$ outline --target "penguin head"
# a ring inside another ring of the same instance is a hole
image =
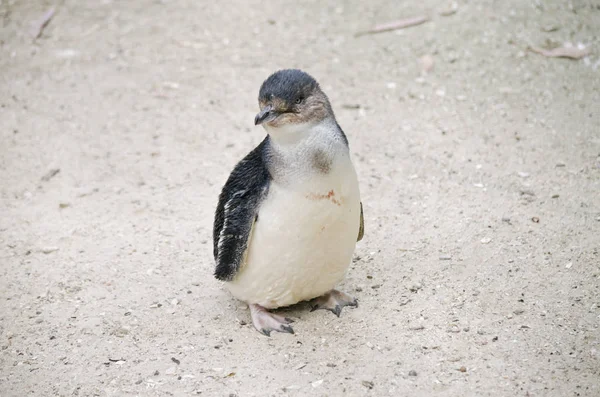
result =
[[[308,74],[298,69],[286,69],[275,72],[264,81],[260,89],[258,99],[260,110],[255,119],[255,125],[263,125],[268,131],[284,128],[292,128],[316,124],[329,117],[333,117],[333,112],[327,97],[320,88],[316,80]]]

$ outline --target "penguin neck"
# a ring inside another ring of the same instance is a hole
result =
[[[328,174],[334,167],[340,158],[348,157],[349,152],[346,140],[334,117],[329,117],[317,123],[286,126],[269,130],[269,154],[267,164],[273,179],[281,182],[301,178],[307,178],[320,174]]]

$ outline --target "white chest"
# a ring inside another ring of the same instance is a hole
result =
[[[268,196],[262,204],[250,238],[245,262],[235,278],[227,284],[232,294],[241,300],[271,308],[289,305],[319,296],[330,290],[343,279],[355,247],[360,221],[360,195],[356,173],[348,155],[344,154],[336,159],[328,173],[312,176],[296,183],[282,185],[272,181]]]

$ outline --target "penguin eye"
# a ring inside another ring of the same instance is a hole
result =
[[[301,104],[304,100],[305,99],[301,96],[297,98],[296,97],[295,103],[297,104]]]

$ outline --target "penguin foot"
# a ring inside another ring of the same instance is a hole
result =
[[[283,332],[294,334],[293,328],[289,325],[294,320],[274,314],[268,311],[263,307],[257,304],[250,304],[249,306],[254,327],[261,333],[269,337],[272,331]]]
[[[359,306],[357,300],[351,296],[343,292],[334,289],[328,293],[320,297],[314,299],[310,301],[312,307],[311,312],[320,309],[324,309],[330,311],[339,317],[341,313],[343,307],[348,306],[355,307]]]

